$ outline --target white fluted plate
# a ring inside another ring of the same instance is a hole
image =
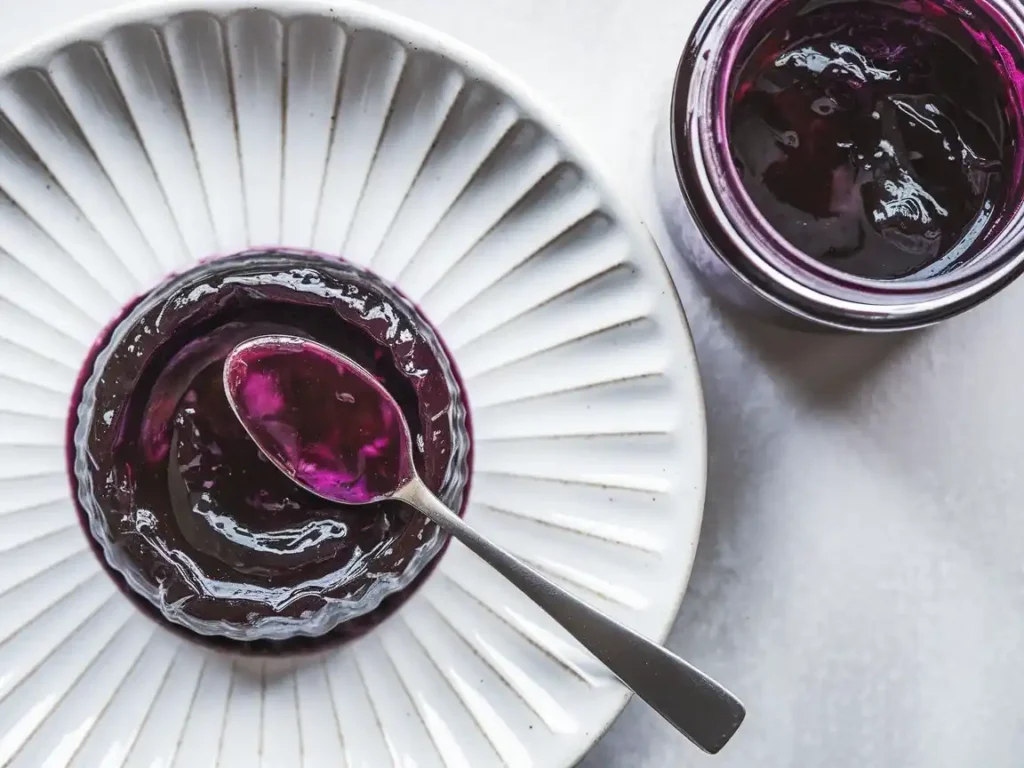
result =
[[[361,5],[279,2],[262,11],[220,4],[134,9],[94,20],[19,56],[0,73],[0,766],[231,768],[567,766],[575,762],[611,722],[628,697],[623,688],[553,622],[461,546],[453,544],[428,582],[397,614],[366,638],[319,656],[282,660],[235,659],[180,640],[139,613],[115,587],[90,550],[71,503],[64,467],[66,413],[77,372],[98,333],[133,296],[200,258],[256,246],[308,247],[368,264],[418,302],[449,344],[467,387],[476,437],[469,520],[580,595],[646,634],[663,639],[672,623],[692,563],[703,504],[705,441],[702,403],[691,340],[666,270],[646,233],[522,89],[478,55],[424,28]]]

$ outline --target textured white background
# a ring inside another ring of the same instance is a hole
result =
[[[709,411],[711,458],[705,528],[691,585],[671,641],[673,647],[732,687],[747,703],[751,714],[735,740],[718,759],[703,758],[645,708],[634,703],[584,762],[583,767],[674,768],[681,765],[838,767],[1016,768],[1024,763],[1024,515],[1024,473],[1017,471],[1024,446],[1024,365],[1018,339],[1024,319],[1024,282],[983,307],[936,330],[898,337],[819,337],[763,327],[719,312],[681,269],[676,273],[697,344]],[[700,2],[639,0],[388,0],[379,4],[427,22],[480,48],[535,89],[564,119],[564,128],[580,137],[634,205],[673,260],[652,200],[649,164],[653,126],[664,110],[676,57],[700,9]],[[113,0],[5,0],[0,7],[0,52],[5,53],[77,16],[114,6]]]

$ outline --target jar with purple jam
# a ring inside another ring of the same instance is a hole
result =
[[[80,518],[107,570],[139,607],[167,626],[200,641],[245,651],[304,649],[349,639],[373,627],[399,606],[422,581],[447,540],[436,526],[401,502],[388,500],[356,507],[331,503],[297,486],[262,454],[231,410],[223,385],[224,359],[235,346],[258,335],[283,334],[313,340],[343,352],[377,377],[395,398],[410,427],[417,472],[449,507],[460,511],[466,501],[471,458],[468,413],[457,374],[439,337],[412,303],[370,272],[336,259],[277,249],[213,260],[173,277],[137,301],[105,334],[85,365],[70,420],[69,469]],[[332,409],[308,402],[310,413]]]
[[[660,205],[675,244],[715,292],[736,304],[782,318],[797,316],[822,326],[863,331],[901,330],[932,324],[976,305],[1016,278],[1024,268],[1024,8],[1009,0],[714,0],[697,24],[680,62],[667,126],[659,129],[655,168]]]

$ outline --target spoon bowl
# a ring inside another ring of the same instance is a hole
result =
[[[254,338],[235,347],[224,362],[223,381],[229,403],[244,428],[268,459],[294,482],[321,497],[341,504],[358,505],[372,503],[390,497],[416,477],[409,427],[396,400],[375,377],[352,360],[316,342],[288,335],[271,335]]]
[[[368,372],[343,355],[316,342],[289,336],[264,336],[249,340],[232,350],[224,364],[224,388],[233,411],[262,452],[295,483],[324,498],[344,504],[361,504],[382,498],[401,499],[442,527],[502,574],[575,637],[626,685],[701,749],[716,754],[735,733],[746,714],[742,704],[728,690],[674,654],[580,600],[471,527],[438,499],[416,474],[408,425],[393,398]]]

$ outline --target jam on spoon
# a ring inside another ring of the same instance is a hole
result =
[[[421,481],[412,460],[412,441],[405,416],[385,386],[351,359],[317,342],[285,335],[270,335],[247,340],[233,349],[224,363],[224,389],[235,413],[255,443],[276,467],[302,488],[334,502],[363,505],[390,498],[403,501],[453,535],[513,583],[572,634],[629,687],[699,747],[712,754],[720,750],[737,730],[745,714],[742,704],[723,687],[675,655],[581,601],[472,528],[448,508]]]
[[[391,397],[382,397],[381,386],[370,373],[350,360],[344,360],[322,346],[294,336],[258,337],[239,345],[230,354],[223,369],[224,386],[235,414],[264,454],[293,481],[324,498],[347,504],[365,504],[390,495],[414,477],[409,442],[402,415]]]

